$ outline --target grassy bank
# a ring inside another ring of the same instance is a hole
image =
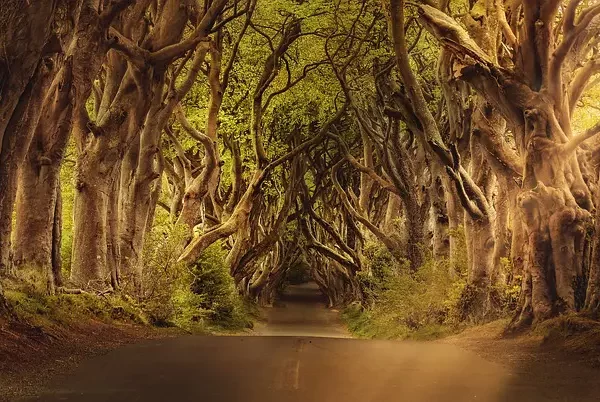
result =
[[[365,255],[369,264],[367,272],[361,279],[365,296],[363,302],[351,304],[343,311],[343,319],[354,336],[361,338],[396,339],[421,339],[426,340],[439,338],[458,332],[467,327],[482,322],[479,317],[474,317],[471,313],[478,302],[472,290],[467,283],[466,246],[460,247],[452,263],[446,258],[435,258],[427,256],[422,266],[414,272],[410,270],[408,262],[397,262],[382,245],[375,243],[367,246]],[[508,316],[516,303],[520,288],[506,285],[497,285],[492,289],[494,308],[493,313],[484,320],[489,321]],[[461,232],[455,234],[464,244],[464,237]]]

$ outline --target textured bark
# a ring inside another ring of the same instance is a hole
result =
[[[11,239],[14,202],[16,196],[18,168],[24,158],[35,130],[42,107],[43,95],[52,76],[52,67],[42,62],[23,93],[22,98],[13,113],[7,127],[8,131],[4,137],[0,152],[0,273],[5,273],[12,268],[12,260]]]
[[[442,180],[446,190],[444,195],[448,217],[449,245],[450,269],[451,276],[455,275],[461,264],[462,254],[461,246],[463,243],[463,238],[464,234],[461,230],[464,226],[464,212],[458,200],[451,181],[448,176],[443,176]]]
[[[361,211],[370,211],[369,205],[371,200],[371,194],[373,186],[373,181],[367,172],[361,172],[360,179],[360,190],[358,206]],[[372,170],[374,167],[373,155],[374,151],[373,145],[370,139],[363,129],[361,132],[361,137],[363,144],[363,165]]]
[[[127,163],[123,165],[121,174],[119,254],[120,278],[131,284],[136,294],[141,294],[142,256],[144,241],[150,214],[155,204],[152,192],[155,181],[161,177],[162,171],[158,172],[157,165],[161,135],[175,107],[190,88],[198,72],[198,66],[204,59],[205,51],[199,48],[190,69],[190,73],[183,85],[183,89],[172,84],[166,89],[166,66],[158,64],[154,66],[151,76],[147,76],[149,95],[147,108],[142,111],[144,120],[139,137],[135,139],[135,144],[127,152]],[[184,28],[189,16],[189,9],[180,6],[180,0],[173,0],[166,3],[155,28],[146,41],[146,47],[151,48],[173,46],[181,40]],[[204,20],[200,23],[208,30],[214,22]],[[136,135],[130,132],[121,141]],[[168,99],[163,105],[163,98],[167,91]],[[169,23],[169,30],[164,29]]]
[[[240,231],[237,236],[245,245],[248,228],[248,220],[256,199],[260,196],[262,183],[268,174],[276,167],[297,155],[309,146],[314,144],[326,134],[327,129],[321,131],[319,135],[297,147],[292,151],[270,163],[264,148],[262,135],[263,125],[262,119],[264,110],[263,96],[276,77],[282,57],[294,41],[300,36],[301,30],[300,21],[294,18],[285,23],[279,43],[272,51],[265,61],[260,77],[253,93],[250,132],[253,144],[256,166],[249,182],[246,190],[228,218],[224,222],[208,229],[208,231],[198,237],[193,239],[183,252],[179,259],[188,263],[193,263],[209,245],[219,240],[230,236]],[[211,175],[208,175],[206,186],[207,190]],[[237,256],[232,256],[232,260],[237,260]],[[328,129],[332,122],[325,125]],[[240,251],[242,247],[238,244]]]
[[[521,307],[512,324],[516,328],[551,317],[561,312],[577,310],[584,304],[575,291],[576,284],[583,279],[587,246],[585,233],[590,229],[592,203],[589,189],[583,178],[576,150],[581,143],[598,132],[594,129],[574,138],[570,124],[569,103],[564,101],[567,88],[564,84],[565,60],[577,57],[578,52],[573,45],[600,10],[598,6],[592,6],[575,22],[576,10],[580,2],[570,2],[563,16],[564,33],[555,50],[550,50],[555,42],[553,25],[560,2],[523,2],[523,22],[521,26],[515,69],[509,70],[500,67],[487,57],[454,20],[439,11],[427,6],[421,6],[422,20],[431,30],[465,65],[458,67],[458,76],[471,84],[473,88],[502,114],[514,134],[517,146],[525,166],[522,185],[518,200],[527,240],[527,257],[525,261]],[[449,45],[448,38],[455,42]]]
[[[425,234],[426,220],[427,214],[426,212],[429,206],[428,202],[424,202],[422,205],[405,203],[406,218],[407,226],[407,257],[411,264],[413,270],[420,268],[424,260],[424,251],[427,246]]]
[[[242,277],[249,277],[253,276],[252,267],[254,263],[266,254],[268,259],[272,257],[272,253],[268,254],[273,248],[278,246],[278,241],[284,233],[286,222],[298,189],[300,180],[304,176],[304,171],[301,166],[300,158],[291,161],[291,167],[289,176],[284,180],[287,184],[281,207],[277,212],[277,208],[269,208],[266,213],[268,220],[272,222],[267,228],[260,241],[255,241],[251,248],[243,247],[239,256],[232,260],[227,259],[227,263],[236,282],[239,282]],[[255,289],[262,286],[259,281],[267,281],[270,275],[266,268],[263,268],[263,273],[257,280],[259,284],[254,281],[250,281],[250,288],[254,287],[254,296],[260,293],[260,289]],[[238,247],[238,239],[236,239],[232,252]],[[249,238],[250,236],[242,234],[245,238]],[[272,217],[277,217],[269,219],[269,215]],[[278,206],[276,202],[275,207]]]
[[[208,76],[208,81],[210,90],[210,94],[207,113],[206,132],[206,136],[210,139],[215,149],[214,156],[212,156],[207,152],[204,162],[205,165],[211,164],[211,168],[209,171],[209,177],[207,185],[208,191],[210,211],[215,216],[220,219],[222,212],[222,207],[219,198],[218,189],[220,174],[220,158],[218,150],[218,118],[223,99],[225,89],[220,80],[222,51],[222,34],[217,34],[216,44],[210,51],[210,68]],[[235,57],[235,54],[230,57]]]
[[[109,40],[108,30],[112,22],[132,1],[125,0],[118,2],[113,2],[99,14],[91,4],[84,2],[79,10],[74,32],[66,54],[72,77],[71,99],[72,103],[72,115],[69,121],[72,133],[76,139],[78,147],[78,158],[76,166],[74,214],[73,248],[71,267],[71,280],[81,286],[87,286],[98,281],[103,282],[109,279],[106,264],[106,222],[107,202],[114,172],[106,168],[99,160],[90,160],[91,155],[103,154],[103,161],[119,158],[114,154],[106,151],[98,142],[104,144],[110,140],[105,134],[104,128],[91,122],[86,109],[86,103],[92,92],[93,81],[99,73],[113,39]],[[113,124],[124,117],[113,116]],[[87,136],[93,133],[93,140]],[[95,240],[99,240],[97,244],[93,244]],[[86,147],[91,146],[92,150]]]
[[[592,263],[589,275],[586,295],[585,308],[589,311],[595,313],[600,313],[600,242],[596,241],[592,251]],[[595,232],[596,234],[600,233],[600,220],[596,215],[596,225]]]
[[[434,177],[434,179],[430,189],[431,211],[430,211],[433,222],[433,227],[432,250],[435,258],[445,258],[450,256],[450,246],[449,219],[445,199],[445,192],[441,176]]]
[[[121,188],[121,181],[117,180],[114,180],[112,186],[108,202],[109,204],[107,218],[107,260],[108,270],[110,273],[110,282],[113,289],[119,289],[121,286],[121,256],[120,251],[119,222],[120,212],[119,197]]]
[[[162,161],[160,153],[161,135],[175,109],[192,87],[205,59],[209,44],[200,44],[195,50],[194,56],[188,66],[188,72],[179,86],[172,81],[168,87],[165,85],[166,71],[163,66],[156,66],[152,80],[152,102],[147,112],[140,136],[138,148],[135,153],[135,169],[131,178],[131,184],[123,200],[124,215],[121,221],[121,267],[123,274],[131,277],[137,293],[141,293],[141,278],[143,266],[142,254],[145,236],[149,230],[158,196],[155,188],[161,185],[158,181],[162,174]],[[182,8],[173,7],[174,16],[163,10],[162,20],[170,24],[170,38],[154,38],[163,45],[168,45],[181,39],[187,16]],[[203,27],[200,35],[208,35],[220,13],[206,13],[199,25]],[[216,165],[216,146],[211,143],[205,145],[208,161],[205,168],[210,175]],[[186,122],[181,112],[180,120],[187,131],[193,131],[194,137],[203,137]],[[184,196],[182,216],[186,213],[186,205]],[[178,22],[173,30],[174,20]],[[183,64],[176,71],[182,71]],[[162,95],[167,95],[165,102]],[[201,178],[207,173],[201,173]],[[178,4],[174,1],[171,6]],[[193,225],[190,225],[190,234]]]
[[[111,171],[97,172],[95,168],[79,160],[76,188],[76,195],[74,203],[74,209],[75,222],[73,234],[73,246],[71,280],[84,287],[106,283],[110,283],[110,274],[107,264],[107,230],[106,219],[108,211],[110,192],[114,178]]]
[[[204,166],[200,174],[189,183],[185,191],[183,198],[181,214],[178,219],[178,223],[187,225],[191,233],[194,226],[201,222],[204,198],[210,191],[210,186],[215,174],[216,169],[218,169],[218,155],[217,144],[209,137],[200,133],[191,126],[187,121],[184,116],[180,116],[179,119],[186,131],[203,144],[205,149]]]
[[[49,292],[53,294],[55,285],[54,258],[54,232],[57,197],[60,192],[59,185],[60,169],[70,132],[70,122],[72,114],[72,102],[70,98],[72,83],[72,64],[68,60],[62,67],[54,79],[42,107],[42,111],[32,140],[28,147],[27,155],[19,169],[16,203],[16,223],[14,237],[14,261],[16,266],[29,266],[40,270],[47,279]]]
[[[61,187],[59,182],[56,188],[55,206],[53,219],[52,236],[52,252],[51,263],[54,282],[55,286],[59,287],[63,286],[62,265],[61,247],[62,241],[62,222],[63,224],[62,210],[63,206],[62,201],[62,194]]]
[[[56,208],[59,180],[60,166],[55,164],[40,164],[40,155],[35,152],[30,152],[26,161],[20,169],[16,208],[16,217],[14,255],[15,266],[28,266],[38,268],[47,275],[50,287],[54,287],[52,269],[54,216]]]
[[[167,66],[176,58],[195,48],[206,37],[225,5],[225,0],[214,1],[206,11],[189,37],[179,42],[189,16],[189,7],[181,7],[181,1],[172,0],[165,3],[152,30],[144,37],[145,30],[132,29],[131,35],[140,40],[139,48],[132,40],[115,31],[110,31],[118,37],[116,49],[124,54],[130,62],[113,99],[109,96],[102,100],[109,103],[111,107],[101,106],[99,110],[107,110],[90,129],[78,129],[78,140],[80,152],[77,167],[76,213],[89,217],[87,222],[81,219],[75,222],[75,234],[81,234],[77,247],[73,252],[73,277],[82,282],[101,280],[106,280],[108,272],[106,265],[108,195],[113,182],[118,174],[118,163],[134,138],[142,129],[147,133],[139,139],[152,137],[154,142],[160,132],[157,122],[163,123],[157,116],[148,114],[150,110],[155,112],[164,88],[164,78]],[[127,248],[120,258],[139,271],[139,259],[144,230],[137,234],[137,229],[146,225],[149,208],[140,208],[140,212],[126,218],[129,236],[124,242],[132,247],[133,253],[127,256]],[[140,157],[135,175],[143,177],[144,185],[137,186],[139,180],[135,182],[128,200],[141,199],[149,204],[147,195],[155,174],[148,175],[148,170],[139,166],[140,161],[149,166],[153,165],[154,158],[148,158],[149,154],[156,155],[157,147],[140,146]],[[136,27],[145,24],[143,17],[148,3],[143,2],[128,15],[129,25]],[[119,75],[121,70],[115,69],[111,74]],[[125,267],[121,267],[125,271],[135,271]],[[143,125],[148,118],[150,124]]]
[[[0,11],[0,49],[3,55],[0,65],[0,87],[2,91],[2,102],[0,106],[0,144],[3,143],[7,128],[19,103],[23,102],[22,95],[38,67],[44,48],[48,41],[56,9],[57,0],[47,0],[32,2],[21,0],[5,0],[2,5],[2,11]]]

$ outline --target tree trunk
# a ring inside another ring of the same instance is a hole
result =
[[[585,305],[586,310],[596,314],[600,313],[600,241],[598,241],[598,235],[600,232],[600,218],[597,214],[596,219],[596,225],[595,229],[596,237],[592,252],[592,262],[588,280]]]
[[[52,256],[51,260],[54,283],[57,286],[63,286],[62,267],[62,257],[61,253],[62,233],[62,192],[59,179],[56,189],[56,196],[53,221],[52,236]]]
[[[109,198],[109,202],[107,227],[107,263],[110,274],[110,281],[112,288],[116,290],[120,288],[121,284],[121,262],[119,229],[120,207],[119,203],[120,187],[121,182],[118,180],[114,180],[112,186]],[[120,170],[121,166],[120,163],[116,170]],[[116,177],[120,176],[117,172]]]
[[[445,199],[445,194],[446,192],[442,183],[442,175],[435,177],[429,195],[431,202],[431,212],[433,223],[433,233],[432,246],[433,256],[437,259],[450,257],[450,246],[449,221]]]
[[[60,191],[59,186],[60,168],[69,138],[72,102],[69,98],[71,87],[71,67],[70,62],[63,66],[55,78],[42,108],[42,115],[37,123],[34,137],[29,145],[27,155],[19,170],[16,203],[16,223],[14,239],[14,261],[17,266],[29,266],[40,270],[47,279],[49,293],[54,292],[53,255],[53,233],[57,196]]]
[[[519,195],[519,203],[528,239],[528,257],[526,262],[523,288],[528,290],[524,295],[519,313],[513,322],[514,328],[551,317],[562,312],[575,311],[581,308],[584,304],[576,290],[583,277],[586,234],[592,219],[590,213],[579,205],[585,205],[585,192],[580,192],[574,187],[577,183],[572,177],[578,173],[572,170],[572,155],[565,154],[564,150],[568,148],[561,144],[559,130],[552,119],[553,110],[549,107],[531,108],[525,113],[526,125],[525,129],[526,151],[526,169],[524,181],[524,188]],[[571,174],[570,180],[565,176]]]
[[[107,266],[107,221],[110,191],[113,187],[113,172],[94,162],[101,160],[101,157],[95,158],[90,155],[90,159],[78,157],[76,168],[76,176],[74,210],[75,219],[73,233],[73,243],[71,280],[80,286],[89,286],[93,283],[102,285],[110,282],[110,273]]]
[[[448,227],[450,271],[450,275],[454,277],[464,264],[464,258],[463,254],[467,251],[461,248],[464,244],[464,232],[460,229],[464,227],[464,213],[457,199],[452,183],[445,174],[442,178],[442,182],[445,189],[444,197],[448,219]]]
[[[510,249],[509,216],[510,212],[509,185],[506,181],[501,181],[498,187],[498,195],[495,203],[496,217],[493,228],[495,240],[495,245],[493,255],[493,270],[490,274],[490,284],[500,283],[501,284],[506,283],[507,278],[504,272],[501,271],[502,259],[510,257]]]
[[[53,22],[57,4],[57,0],[48,0],[31,2],[20,0],[4,0],[2,6],[2,11],[0,15],[0,46],[3,56],[0,62],[0,88],[2,88],[2,101],[0,105],[0,144],[4,144],[4,135],[13,132],[7,130],[10,121],[14,119],[13,115],[18,105],[24,101],[23,94],[30,82],[38,66],[48,40]]]
[[[144,212],[138,210],[136,203],[136,193],[138,189],[136,177],[140,158],[140,136],[138,133],[125,154],[125,158],[121,165],[119,185],[116,190],[119,194],[119,211],[118,215],[119,225],[119,234],[118,238],[119,244],[119,276],[120,284],[127,287],[135,288],[139,278],[137,274],[141,251],[138,246],[136,235],[138,228],[136,225],[139,219],[137,215]]]
[[[48,289],[52,294],[54,286],[54,279],[52,259],[54,246],[53,236],[60,170],[61,154],[57,161],[53,161],[31,148],[27,158],[20,168],[18,191],[17,190],[14,260],[16,266],[28,266],[40,270],[48,280]]]
[[[407,258],[409,259],[411,269],[416,272],[422,265],[424,260],[424,251],[427,246],[425,243],[425,235],[426,217],[425,208],[429,206],[426,202],[423,207],[415,203],[407,202],[405,201],[407,240]]]
[[[102,290],[105,286],[97,282],[107,282],[110,278],[107,266],[107,217],[110,191],[115,177],[115,165],[122,157],[123,147],[113,136],[122,122],[126,121],[135,124],[136,120],[135,107],[127,108],[122,104],[130,100],[131,93],[136,91],[135,84],[120,92],[122,103],[116,104],[96,123],[92,122],[88,115],[86,105],[92,91],[93,80],[99,75],[109,49],[108,31],[113,19],[119,15],[128,4],[127,2],[111,3],[100,15],[90,2],[83,2],[79,11],[77,22],[67,55],[68,64],[72,67],[72,82],[71,97],[73,104],[72,116],[69,120],[71,131],[76,140],[78,155],[76,166],[75,181],[73,244],[71,270],[71,280],[80,286],[101,285]],[[135,106],[142,107],[145,102],[139,101]]]
[[[48,70],[48,66],[42,63],[23,92],[21,99],[14,110],[7,127],[7,132],[4,136],[0,148],[0,274],[8,272],[12,267],[12,255],[11,238],[14,202],[16,197],[18,168],[24,159],[35,131],[41,111],[45,92],[53,74]]]

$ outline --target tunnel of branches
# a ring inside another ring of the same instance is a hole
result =
[[[520,303],[512,324],[519,327],[566,312],[598,309],[600,302],[600,253],[597,229],[599,131],[600,3],[590,0],[445,0],[420,4],[398,0],[46,0],[40,1],[4,0],[0,14],[0,271],[5,277],[27,267],[42,274],[48,292],[110,287],[144,298],[144,265],[155,238],[168,239],[179,264],[195,265],[212,246],[226,250],[226,264],[239,292],[262,303],[271,303],[290,269],[304,268],[334,305],[364,300],[375,262],[416,275],[425,261],[445,261],[449,275],[466,275],[471,296],[470,314],[481,318],[494,309],[493,287],[498,283],[520,286]]]

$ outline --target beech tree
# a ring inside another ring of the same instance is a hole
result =
[[[595,187],[594,173],[586,172],[585,154],[577,151],[584,142],[599,132],[597,125],[576,136],[571,126],[571,117],[583,90],[592,76],[586,63],[595,63],[595,28],[592,23],[600,9],[594,3],[579,10],[580,2],[513,2],[506,10],[501,1],[493,4],[478,2],[471,4],[468,18],[473,26],[460,24],[441,10],[429,5],[418,6],[416,10],[420,20],[450,56],[451,80],[461,79],[480,96],[472,121],[476,125],[473,130],[484,149],[499,165],[495,173],[509,183],[507,196],[513,198],[513,206],[519,209],[519,215],[514,218],[513,237],[527,238],[525,250],[514,250],[524,261],[521,309],[514,322],[517,327],[564,312],[582,308],[585,300],[578,293],[577,287],[586,273],[595,271],[590,254],[592,240],[588,235],[591,228],[593,205],[591,188]],[[469,177],[463,173],[460,163],[440,138],[440,131],[422,99],[422,93],[406,57],[406,46],[403,34],[405,6],[403,2],[391,1],[390,17],[399,69],[428,142],[457,184],[466,183],[467,197],[472,196],[476,210],[466,209],[475,218],[474,212],[490,217],[483,193],[470,183]],[[514,149],[503,144],[502,137],[509,133],[515,145]],[[509,190],[515,178],[521,182],[517,191]],[[497,43],[495,32],[501,31],[503,43]],[[593,279],[588,285],[592,293],[595,286]],[[480,258],[485,248],[476,253]],[[496,239],[484,235],[494,243]]]
[[[27,3],[8,1],[0,13],[0,184],[0,276],[14,279],[29,269],[42,277],[46,292],[119,291],[145,301],[149,262],[144,254],[157,255],[150,242],[160,237],[176,254],[169,263],[194,273],[216,247],[239,294],[262,304],[272,303],[291,270],[304,266],[334,306],[357,301],[367,306],[374,301],[373,289],[386,279],[407,276],[419,284],[421,269],[433,266],[461,285],[461,319],[479,322],[498,316],[506,286],[520,290],[520,302],[511,327],[517,329],[567,312],[597,311],[600,304],[600,248],[598,244],[598,123],[596,83],[600,82],[600,5],[590,0],[444,1],[419,4],[399,0],[344,2],[340,1],[186,0],[52,0]],[[0,288],[0,310],[9,311]]]

